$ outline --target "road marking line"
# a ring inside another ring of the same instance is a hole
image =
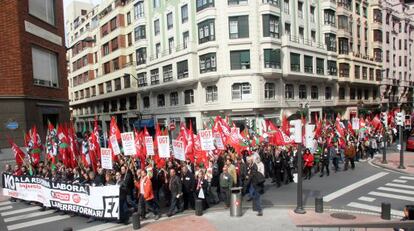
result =
[[[358,200],[369,202],[372,202],[376,200],[376,198],[361,196],[363,197],[358,198]]]
[[[93,226],[78,230],[79,231],[97,231],[106,230],[111,228],[115,228],[117,226],[121,226],[125,227],[125,225],[116,223],[103,223],[105,224],[101,224],[99,225]]]
[[[10,218],[5,218],[4,221],[6,223],[24,219],[36,217],[49,214],[54,213],[54,210],[49,210],[47,211],[41,212],[37,212],[25,214],[17,216],[9,217]]]
[[[380,188],[376,188],[379,190],[391,192],[394,192],[403,194],[414,195],[414,191],[408,190],[399,189],[386,187],[378,187]]]
[[[13,215],[16,214],[21,213],[28,212],[32,211],[37,210],[40,208],[38,207],[30,207],[26,208],[17,210],[15,210],[7,212],[0,213],[0,215],[4,217],[5,216]]]
[[[398,177],[401,179],[411,180],[414,180],[414,177],[402,176]]]
[[[3,201],[5,202],[0,202],[0,206],[9,205],[13,202],[7,201]]]
[[[386,186],[389,186],[403,188],[410,189],[414,189],[414,186],[407,185],[397,184],[391,183],[387,183]]]
[[[352,202],[347,205],[349,207],[350,207],[362,209],[377,212],[381,212],[381,207],[369,205],[359,203],[355,202]],[[396,210],[391,209],[391,215],[398,216],[404,216],[404,213],[402,211]]]
[[[407,180],[402,180],[396,179],[394,180],[393,181],[393,182],[400,183],[407,183]]]
[[[374,191],[372,192],[367,193],[370,195],[383,197],[396,199],[410,201],[410,202],[414,201],[414,197],[404,196],[397,195],[388,193],[385,193],[377,192]]]
[[[381,172],[355,183],[343,188],[324,197],[323,199],[325,202],[329,202],[349,192],[362,186],[378,179],[388,174],[390,174],[386,172]]]
[[[7,227],[8,231],[13,230],[20,229],[37,225],[47,223],[65,219],[70,218],[70,216],[68,215],[56,215],[58,216],[54,216],[46,218],[36,220],[32,220],[27,222],[20,223],[8,226]]]
[[[3,206],[5,207],[0,207],[0,211],[8,210],[14,208],[11,206]]]

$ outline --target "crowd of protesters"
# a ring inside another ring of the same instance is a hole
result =
[[[25,175],[33,175],[54,181],[95,186],[120,185],[120,223],[128,223],[130,215],[134,212],[138,212],[142,219],[150,218],[146,213],[151,212],[155,220],[160,219],[162,209],[168,217],[189,209],[195,209],[195,200],[202,200],[203,210],[222,202],[225,209],[230,207],[230,191],[232,187],[242,187],[242,194],[252,201],[254,210],[261,217],[263,213],[260,196],[266,191],[264,185],[266,177],[271,179],[270,188],[274,184],[276,188],[294,181],[294,175],[297,171],[297,145],[291,145],[277,146],[264,142],[238,154],[233,147],[227,145],[226,149],[215,155],[210,156],[207,164],[196,164],[188,159],[184,161],[179,161],[175,159],[168,159],[163,166],[157,166],[150,155],[143,164],[140,159],[119,155],[117,161],[113,163],[113,170],[105,170],[98,164],[95,172],[89,167],[80,166],[73,168],[66,167],[60,162],[54,164],[41,162],[36,166],[29,169],[27,165],[17,166],[6,165],[5,172],[18,176]],[[314,139],[312,145],[303,151],[303,175],[305,179],[311,179],[313,175],[329,176],[332,170],[336,172],[340,170],[346,171],[355,168],[355,161],[370,158],[381,148],[382,133],[373,131],[357,137],[348,134],[343,138],[344,142],[325,136]],[[88,222],[93,222],[96,218],[90,217]],[[11,201],[17,201],[13,197]],[[40,210],[48,209],[44,207]]]

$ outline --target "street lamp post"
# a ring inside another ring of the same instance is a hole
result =
[[[297,206],[294,211],[295,213],[300,214],[305,214],[306,212],[303,207],[303,180],[302,176],[303,170],[302,149],[302,142],[298,142],[297,159],[297,164],[298,164],[297,168],[298,174],[297,172],[298,177],[297,182]],[[305,111],[307,114],[309,106],[308,103],[302,104],[302,102],[299,106],[302,115]],[[302,122],[300,128],[303,132],[303,127]]]

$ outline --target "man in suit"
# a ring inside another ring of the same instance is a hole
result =
[[[183,195],[184,205],[184,210],[188,209],[189,205],[191,209],[195,209],[195,194],[194,196],[195,189],[195,177],[193,173],[189,171],[187,165],[186,165],[182,167],[181,178]]]
[[[169,211],[167,215],[169,217],[175,214],[176,213],[176,209],[181,212],[182,210],[180,203],[180,198],[182,195],[182,184],[180,179],[181,178],[176,175],[175,169],[170,169],[170,179],[168,184],[170,192],[171,192],[171,199]]]

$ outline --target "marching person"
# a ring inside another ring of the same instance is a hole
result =
[[[246,178],[247,182],[246,184],[249,189],[249,193],[251,198],[252,198],[253,207],[253,211],[257,211],[258,212],[257,216],[263,216],[263,211],[261,205],[261,196],[264,192],[264,186],[265,178],[263,174],[259,171],[258,172],[257,160],[255,164],[255,162],[252,156],[248,157],[248,175]]]
[[[233,180],[231,175],[229,174],[227,165],[223,167],[223,171],[220,176],[220,182],[219,180],[221,197],[225,205],[224,206],[225,209],[229,208],[230,204],[230,190],[233,185]]]
[[[180,201],[183,193],[182,192],[182,184],[180,179],[181,178],[176,175],[176,171],[172,168],[170,171],[169,189],[171,193],[171,199],[169,211],[167,215],[169,218],[178,212],[182,212],[184,210],[182,209]]]
[[[187,165],[186,165],[181,168],[182,169],[181,176],[181,181],[183,185],[182,190],[183,194],[184,206],[184,210],[188,209],[189,207],[194,210],[195,208],[195,197],[194,193],[195,189],[195,177],[193,173],[189,171]]]
[[[309,149],[306,149],[303,155],[304,165],[304,169],[305,175],[304,173],[305,179],[311,179],[312,172],[312,168],[314,163],[314,158]]]
[[[330,158],[330,150],[326,147],[325,147],[322,153],[320,162],[321,164],[320,178],[324,176],[324,169],[326,169],[327,175],[328,177],[330,172],[329,168]]]
[[[203,171],[199,171],[197,177],[196,184],[196,188],[195,193],[196,197],[200,200],[202,200],[203,210],[209,208],[207,198],[208,184],[207,180],[205,179],[205,175]]]
[[[345,158],[344,171],[347,171],[348,169],[349,161],[351,164],[351,169],[354,169],[355,167],[354,160],[356,153],[356,151],[354,145],[353,146],[352,142],[348,141],[346,146],[345,149]]]
[[[151,179],[147,176],[147,172],[146,170],[142,170],[138,173],[140,173],[140,180],[135,182],[135,186],[140,195],[139,198],[144,201],[146,207],[150,208],[150,209],[153,213],[155,217],[154,219],[157,220],[160,218],[160,214],[159,210],[160,210],[159,206],[155,201],[154,196]],[[146,214],[145,207],[144,206],[144,210],[141,213],[141,217],[145,217],[145,212]]]

